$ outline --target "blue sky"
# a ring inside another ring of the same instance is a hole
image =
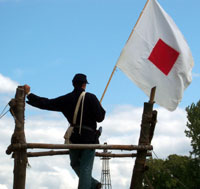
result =
[[[1,74],[10,78],[21,84],[27,83],[32,87],[32,91],[40,95],[51,97],[55,97],[72,90],[71,81],[75,73],[82,72],[88,75],[88,79],[91,83],[88,87],[88,91],[95,92],[100,99],[113,68],[145,3],[144,0],[137,1],[131,0],[124,1],[120,0],[114,1],[111,0],[107,1],[89,0],[83,1],[73,0],[61,0],[57,1],[53,0],[15,0],[3,0],[0,5],[0,50]],[[198,52],[200,27],[198,27],[198,20],[199,16],[198,5],[198,0],[188,1],[174,0],[176,1],[161,1],[159,2],[175,21],[185,37],[191,49],[195,61],[193,82],[185,92],[184,97],[180,106],[184,107],[199,99],[198,88],[200,70],[199,61],[199,50]],[[143,92],[139,89],[118,69],[113,78],[103,101],[103,105],[109,108],[116,104],[131,104],[135,106],[140,106],[147,99]]]
[[[26,83],[31,86],[31,91],[39,95],[51,98],[65,94],[73,89],[71,83],[74,74],[79,72],[87,74],[90,83],[86,90],[93,93],[100,99],[111,73],[130,34],[145,4],[146,0],[17,0],[0,0],[0,108],[0,112],[15,93],[15,89],[18,84],[22,85]],[[200,37],[199,13],[200,1],[196,0],[185,1],[181,0],[158,0],[164,9],[173,19],[183,34],[192,52],[195,64],[193,70],[193,81],[185,91],[182,101],[176,111],[170,112],[156,105],[155,107],[158,111],[158,123],[153,141],[154,149],[158,156],[164,158],[173,153],[188,155],[190,150],[190,141],[186,138],[184,133],[186,121],[185,107],[199,100],[200,66],[200,55],[199,51]],[[110,144],[136,144],[139,136],[139,131],[143,102],[148,101],[148,97],[117,68],[102,103],[107,111],[106,120],[102,123],[103,129],[102,144],[105,140]],[[55,157],[50,160],[50,158],[33,159],[29,160],[33,168],[28,170],[27,177],[27,187],[31,189],[57,188],[62,189],[66,188],[75,189],[77,185],[77,179],[64,157]],[[63,143],[63,135],[67,124],[65,119],[59,114],[43,111],[27,106],[26,111],[26,126],[27,142],[38,142]],[[8,114],[0,121],[0,125],[3,129],[0,133],[0,188],[5,189],[12,187],[12,164],[9,156],[5,155],[5,150],[10,143],[10,139],[14,127],[13,118]],[[133,160],[111,160],[112,184],[115,189],[129,188]],[[94,175],[100,179],[101,167],[100,160],[95,159]],[[66,176],[71,181],[70,186]],[[38,178],[34,181],[30,178]]]

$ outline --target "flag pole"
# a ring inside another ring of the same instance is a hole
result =
[[[106,92],[112,78],[114,73],[116,70],[117,66],[115,65],[110,77],[105,89],[104,90],[103,94],[100,100],[100,103],[102,103],[102,101]]]
[[[101,100],[100,98],[100,102],[101,104],[104,97],[108,87],[113,76],[115,71],[116,71],[117,67],[117,62],[116,65],[114,67],[110,77],[106,86],[102,95]],[[140,20],[143,13],[146,7],[150,0],[147,0],[147,1],[141,13],[140,14],[140,15],[132,31],[131,30],[131,34],[130,34],[128,39],[126,43],[127,43],[130,38],[132,35],[139,21]]]
[[[133,33],[136,27],[142,16],[144,11],[150,0],[147,0],[145,5],[141,13],[140,14],[140,15],[131,33],[129,36],[129,37],[127,41],[128,43],[128,40],[129,40]]]

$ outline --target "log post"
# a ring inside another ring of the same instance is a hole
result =
[[[151,140],[153,136],[153,132],[155,127],[156,121],[157,112],[153,111],[153,102],[155,94],[155,88],[153,88],[151,92],[150,99],[151,100],[147,103],[144,103],[144,106],[142,118],[141,128],[140,132],[139,145],[150,145]],[[144,176],[146,159],[148,151],[149,150],[143,149],[145,150],[138,150],[132,175],[131,184],[130,189],[142,189],[142,184]]]
[[[10,106],[10,111],[15,121],[15,127],[14,132],[11,139],[11,149],[13,144],[25,144],[26,142],[24,130],[24,119],[25,99],[25,95],[24,88],[21,86],[19,86],[16,91],[15,99],[12,99],[9,104]],[[13,185],[13,189],[25,189],[26,170],[27,162],[27,154],[26,149],[21,149],[19,150],[14,150],[13,155],[12,155],[14,158],[14,172]]]

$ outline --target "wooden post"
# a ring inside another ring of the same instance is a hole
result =
[[[153,104],[155,93],[155,88],[152,88],[150,100],[148,103],[144,103],[144,107],[143,111],[141,127],[139,142],[139,145],[150,145],[150,140],[152,139],[153,135],[153,131],[154,130],[156,121],[155,120],[155,116],[153,116]],[[137,156],[136,158],[132,176],[130,189],[142,189],[142,184],[144,176],[145,166],[146,159],[148,151],[146,150],[138,150],[137,152]],[[154,125],[154,127],[153,130],[152,130],[151,126]]]
[[[11,113],[13,116],[15,120],[15,126],[14,133],[12,136],[11,142],[11,146],[14,144],[25,144],[26,142],[24,131],[24,117],[25,101],[25,97],[24,88],[21,86],[19,86],[16,91],[15,99],[12,99],[9,104]],[[13,154],[14,160],[14,168],[13,189],[25,189],[26,170],[27,162],[27,156],[26,149],[21,149],[19,150],[15,150]]]

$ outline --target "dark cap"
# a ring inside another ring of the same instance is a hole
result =
[[[87,80],[87,76],[83,74],[79,73],[75,75],[72,81],[74,83],[85,83],[89,84]]]

